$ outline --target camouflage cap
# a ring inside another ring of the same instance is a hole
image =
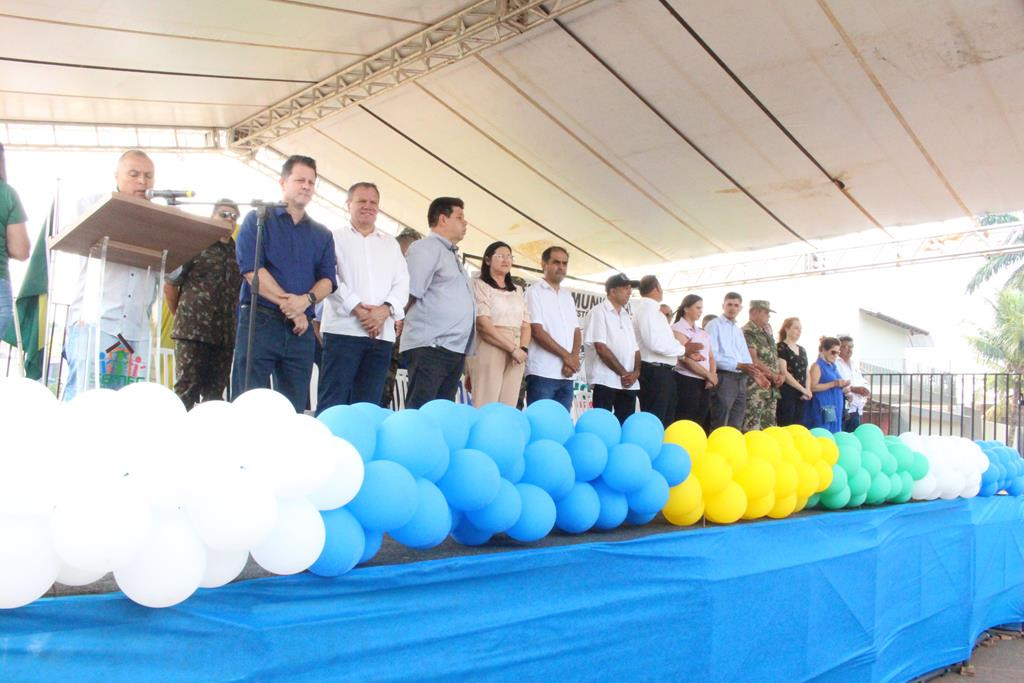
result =
[[[414,241],[421,239],[423,236],[421,233],[410,227],[405,227],[400,231],[396,237],[398,239],[404,239]]]

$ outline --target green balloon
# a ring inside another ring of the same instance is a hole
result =
[[[816,493],[809,497],[805,506],[805,509],[808,509],[816,507],[820,499],[821,495],[820,493]]]
[[[894,474],[897,470],[897,459],[887,451],[877,453],[881,463],[881,471],[887,474]]]
[[[848,486],[848,475],[846,470],[838,464],[832,466],[833,478],[831,484],[825,489],[824,493],[832,495]]]
[[[896,498],[901,497],[903,485],[902,479],[898,473],[892,473],[888,475],[890,480],[890,491],[886,499],[887,502],[894,502]]]
[[[860,441],[868,440],[875,443],[884,442],[886,436],[878,426],[870,423],[863,423],[855,429],[854,434]]]
[[[888,475],[880,472],[878,475],[872,477],[871,485],[868,490],[866,499],[869,504],[880,504],[884,502],[889,494],[891,487],[891,482]]]
[[[836,510],[846,506],[850,500],[851,496],[850,490],[847,486],[833,494],[822,494],[820,501],[821,505],[827,509]]]
[[[839,447],[839,455],[837,463],[840,467],[846,471],[848,475],[852,475],[862,467],[862,455],[859,446],[855,448],[848,447]]]
[[[849,479],[848,483],[852,496],[856,497],[866,493],[871,485],[871,476],[865,469],[861,468],[854,473]]]
[[[880,457],[878,454],[871,450],[864,450],[861,455],[862,467],[868,471],[872,478],[876,477],[882,470],[882,465]]]
[[[865,503],[866,499],[866,492],[858,495],[852,495],[850,500],[845,507],[849,508],[856,508],[861,506]]]
[[[862,446],[859,440],[852,434],[844,432],[840,432],[833,435],[834,440],[841,453],[845,448],[854,449],[858,454],[862,451]]]
[[[889,453],[895,457],[897,462],[897,471],[909,471],[914,462],[913,451],[908,447],[901,442],[894,444],[888,444]]]
[[[809,430],[811,434],[817,437],[820,436],[828,438],[830,440],[835,441],[834,435],[828,430],[822,427],[816,427],[810,430]]]
[[[913,452],[913,463],[909,469],[910,474],[913,480],[916,481],[921,479],[926,476],[929,470],[929,462],[923,455],[917,452]]]
[[[895,503],[905,503],[910,500],[912,494],[912,490],[914,482],[909,472],[904,471],[897,473],[901,480],[902,486],[900,495],[891,501]]]

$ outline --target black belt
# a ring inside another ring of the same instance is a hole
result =
[[[673,369],[676,367],[674,364],[653,362],[646,361],[642,361],[642,364],[650,365],[652,366],[664,368]]]
[[[286,315],[279,310],[272,309],[262,306],[257,305],[255,310],[259,313],[267,316],[272,317],[284,322],[293,322]],[[243,304],[239,307],[243,310],[251,309],[251,304]]]
[[[718,369],[717,372],[719,374],[734,374],[738,375],[743,374],[739,371],[733,371]]]

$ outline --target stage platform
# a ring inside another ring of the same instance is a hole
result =
[[[254,579],[199,593],[177,607],[161,610],[144,609],[117,593],[48,598],[0,615],[0,667],[4,680],[311,680],[476,679],[793,681],[804,680],[904,681],[968,657],[976,637],[987,627],[1024,620],[1024,498],[999,497],[890,506],[728,526],[678,530],[656,525],[572,538],[554,536],[538,547],[491,546],[452,556],[449,545],[426,553],[385,547],[377,563],[332,580],[306,575]]]

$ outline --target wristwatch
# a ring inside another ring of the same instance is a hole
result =
[[[310,303],[310,305],[314,305],[315,306],[317,302],[316,295],[311,291],[307,293],[307,297]]]
[[[528,348],[524,346],[520,346],[520,348],[524,353],[528,354],[529,352]]]

